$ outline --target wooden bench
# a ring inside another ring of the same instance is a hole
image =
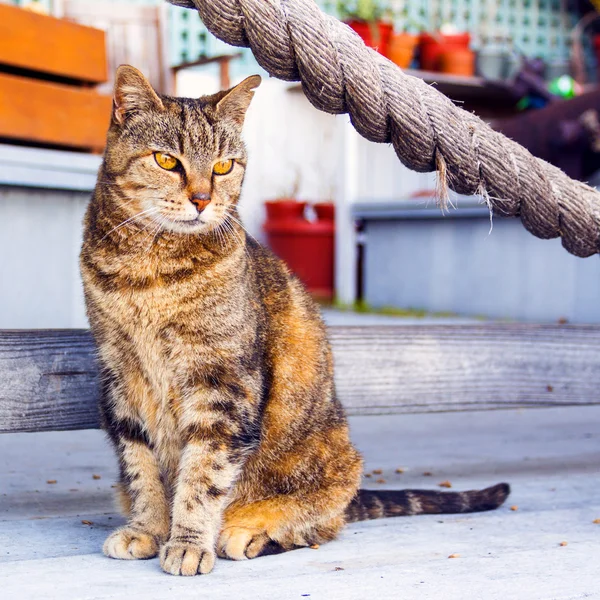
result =
[[[453,411],[600,404],[600,326],[503,324],[447,326],[330,327],[330,336],[334,352],[338,395],[350,414],[376,414]],[[90,332],[82,330],[7,331],[0,331],[0,432],[48,431],[97,428],[99,424],[97,410],[98,391],[94,344]]]

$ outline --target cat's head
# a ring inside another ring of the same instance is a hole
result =
[[[245,115],[255,89],[262,82],[259,75],[252,76],[230,90],[195,99],[158,96],[141,72],[130,66],[122,66],[117,70],[112,116],[105,155],[104,177],[120,191],[115,195],[123,210],[136,224],[149,227],[154,226],[180,233],[205,233],[217,229],[234,209],[239,199],[246,165],[247,153],[241,135]]]

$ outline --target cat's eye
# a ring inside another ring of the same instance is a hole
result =
[[[166,153],[160,152],[155,152],[154,157],[158,165],[162,168],[169,171],[174,170],[178,166],[179,162],[176,158]]]
[[[213,173],[216,175],[225,175],[231,172],[233,168],[234,164],[234,160],[230,159],[228,160],[220,161],[216,163],[213,167]]]

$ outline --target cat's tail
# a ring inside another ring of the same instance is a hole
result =
[[[346,509],[346,523],[396,516],[405,516],[423,514],[444,514],[478,512],[492,510],[502,505],[510,493],[510,486],[504,482],[485,489],[461,492],[447,492],[423,490],[404,490],[400,491],[390,490],[359,490],[354,498]]]

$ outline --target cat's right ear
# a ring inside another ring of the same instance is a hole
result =
[[[129,65],[121,65],[117,70],[116,74],[113,103],[113,118],[116,123],[123,124],[129,115],[136,112],[143,112],[154,109],[163,110],[164,106],[161,100],[143,74],[137,69]]]

